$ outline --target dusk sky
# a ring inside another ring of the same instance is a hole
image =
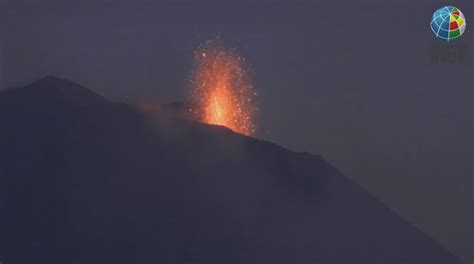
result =
[[[258,137],[294,150],[320,154],[348,176],[355,180],[399,214],[464,259],[471,260],[472,248],[472,143],[473,100],[472,35],[473,23],[472,1],[287,1],[263,1],[257,4],[252,1],[236,1],[228,4],[218,1],[106,1],[16,1],[0,1],[0,88],[25,85],[48,74],[53,74],[79,83],[112,100],[134,103],[146,100],[169,102],[184,100],[187,96],[189,77],[193,64],[193,52],[202,42],[218,37],[229,47],[234,48],[249,61],[253,83],[259,94]],[[462,62],[438,64],[432,62],[432,47],[441,43],[430,30],[431,15],[437,8],[452,3],[463,11],[467,20],[466,34],[451,45],[465,51]]]

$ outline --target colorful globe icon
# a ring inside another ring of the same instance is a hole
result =
[[[439,38],[449,42],[450,41],[460,37],[464,33],[466,26],[465,16],[463,14],[458,8],[451,6],[445,6],[435,11],[432,17],[431,28],[437,38]]]

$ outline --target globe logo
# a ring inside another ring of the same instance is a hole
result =
[[[436,37],[444,40],[448,42],[455,39],[460,37],[464,33],[466,26],[465,16],[463,14],[458,8],[451,6],[445,6],[435,11],[432,17],[431,28],[434,33]]]

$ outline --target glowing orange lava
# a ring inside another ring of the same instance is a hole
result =
[[[255,98],[257,95],[249,81],[248,75],[244,68],[244,59],[237,55],[235,51],[229,50],[213,45],[208,45],[199,49],[195,53],[196,64],[191,81],[192,85],[191,93],[192,99],[200,105],[202,122],[226,126],[236,132],[247,135],[253,135],[255,132],[254,115],[257,109]]]

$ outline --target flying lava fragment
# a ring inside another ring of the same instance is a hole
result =
[[[238,55],[236,51],[224,48],[220,45],[209,42],[195,51],[194,56],[196,63],[191,79],[191,89],[190,93],[191,99],[200,106],[200,110],[201,121],[205,123],[225,126],[238,133],[246,135],[255,135],[255,129],[254,116],[257,110],[256,99],[257,94],[249,79],[248,73],[245,69],[245,59]],[[194,109],[188,109],[191,111],[198,111]]]

